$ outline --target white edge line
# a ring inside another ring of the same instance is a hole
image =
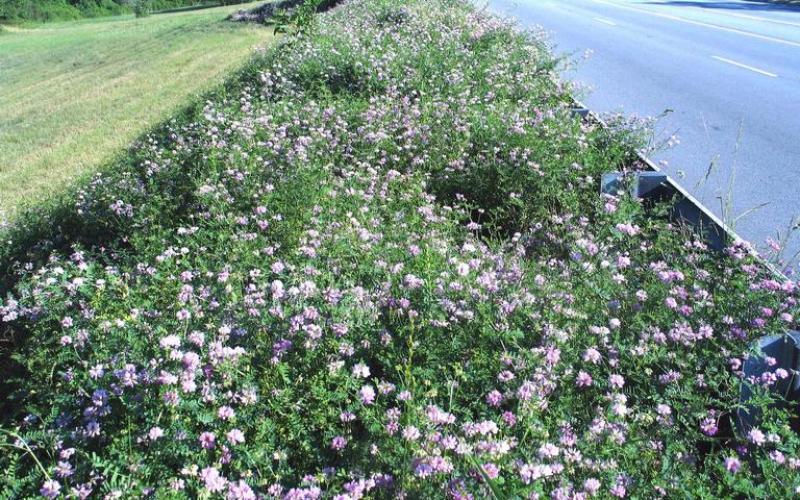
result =
[[[766,18],[762,17],[743,14],[730,12],[727,12],[724,14],[734,17],[761,21],[796,27],[800,27],[800,23],[796,23],[782,20]]]
[[[734,33],[754,38],[795,47],[800,47],[800,43],[787,40],[759,34],[743,30],[697,21],[675,16],[622,5],[615,2],[604,0],[591,0],[592,2],[607,5],[648,15],[676,21]]]
[[[715,56],[710,56],[715,59],[732,65],[752,71],[769,77],[775,78],[779,75],[772,73],[742,63],[722,57],[714,55]]]
[[[800,27],[800,23],[798,23],[777,19],[769,18],[751,15],[743,14],[736,12],[731,12],[726,9],[722,13],[723,15],[740,18],[760,21],[764,22],[780,24],[789,26]],[[658,0],[656,2],[663,5],[667,3],[662,1]]]
[[[592,18],[596,21],[612,26],[617,26],[617,24],[611,21],[604,19],[596,17]]]

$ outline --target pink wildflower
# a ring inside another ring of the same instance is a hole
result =
[[[208,467],[201,470],[200,476],[207,490],[213,493],[219,492],[225,489],[227,481],[219,472],[215,467]]]
[[[202,448],[207,449],[213,449],[215,445],[216,438],[214,434],[210,432],[204,432],[199,436],[199,441]]]
[[[623,387],[625,382],[623,377],[620,375],[616,374],[612,374],[609,378],[609,382],[611,386],[615,388],[620,389]]]
[[[226,435],[228,442],[232,445],[240,444],[245,442],[245,438],[244,434],[241,430],[237,429],[231,429]]]
[[[345,448],[347,444],[347,440],[343,437],[341,436],[337,436],[332,439],[331,443],[331,447],[333,450],[340,451]]]
[[[489,479],[495,479],[499,476],[500,470],[496,464],[490,462],[482,465],[482,469],[483,471]]]
[[[364,405],[369,405],[373,404],[375,399],[376,393],[372,386],[366,385],[360,389],[359,393],[359,397],[361,401]]]
[[[766,443],[766,437],[762,431],[758,428],[754,428],[750,430],[747,436],[749,441],[757,446],[761,446]]]
[[[579,371],[576,381],[576,385],[579,387],[588,387],[592,385],[593,381],[592,377],[587,373],[583,371]]]
[[[228,420],[232,419],[235,415],[235,411],[231,407],[227,406],[223,406],[219,408],[217,413],[219,418],[223,420]]]
[[[43,484],[40,490],[41,495],[47,498],[56,498],[59,494],[61,487],[59,483],[53,480],[46,480]]]
[[[735,474],[739,471],[741,467],[741,463],[739,459],[735,457],[727,457],[724,461],[724,465],[726,470],[731,473]]]
[[[155,441],[160,438],[164,436],[164,430],[159,427],[152,427],[148,433],[148,437],[151,441]]]
[[[239,480],[241,481],[229,483],[226,498],[229,500],[256,500],[257,497],[251,488],[244,480]]]
[[[583,488],[586,493],[590,496],[595,496],[602,486],[600,481],[595,478],[590,478],[585,480],[583,484]]]
[[[486,396],[486,400],[488,404],[494,407],[499,407],[503,400],[503,396],[498,390],[493,390]]]

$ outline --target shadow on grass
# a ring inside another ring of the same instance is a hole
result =
[[[93,176],[89,174],[74,181],[70,186],[48,201],[23,210],[13,221],[11,226],[0,231],[0,305],[14,292],[23,275],[20,271],[29,263],[33,270],[45,265],[52,254],[66,259],[77,245],[106,255],[119,254],[114,262],[118,265],[130,246],[127,239],[132,229],[124,223],[98,224],[91,214],[79,214],[75,205],[82,188],[89,184]],[[136,172],[141,158],[137,153],[137,146],[148,138],[166,141],[176,123],[188,124],[202,116],[205,101],[220,100],[239,95],[243,88],[253,84],[258,77],[265,55],[254,55],[244,65],[230,73],[222,84],[202,94],[166,119],[156,124],[138,138],[129,149],[120,152],[97,171],[108,175],[129,171]],[[26,370],[24,362],[14,359],[14,354],[27,340],[27,326],[24,322],[13,326],[0,320],[0,379],[7,382],[0,385],[0,424],[18,402],[15,398],[19,387],[9,382]],[[194,191],[190,179],[194,172],[186,172],[184,177],[177,179],[175,189],[165,189],[162,194],[170,197],[172,201],[158,216],[160,221],[170,220],[176,223],[187,219],[194,202]]]
[[[226,1],[220,1],[204,3],[203,4],[172,8],[154,11],[150,14],[154,15],[187,12],[220,7],[225,6],[242,5],[258,3],[260,0],[241,0],[235,1],[230,0]]]
[[[128,148],[119,152],[96,171],[77,178],[66,188],[48,200],[23,209],[15,215],[7,228],[0,228],[0,303],[14,289],[20,278],[20,268],[28,263],[35,269],[46,263],[51,254],[68,256],[74,245],[90,248],[104,248],[111,251],[126,247],[125,238],[129,229],[124,223],[100,227],[91,216],[77,213],[76,202],[80,199],[82,191],[96,174],[112,175],[121,172],[137,172],[141,157],[137,154],[139,146],[152,138],[166,143],[176,123],[188,124],[202,116],[204,103],[211,99],[223,99],[227,96],[237,96],[243,87],[256,81],[264,56],[257,54],[227,76],[223,82],[216,87],[198,95],[193,101],[178,109],[163,121],[156,123],[134,140]],[[173,217],[178,214],[164,214],[164,218]]]

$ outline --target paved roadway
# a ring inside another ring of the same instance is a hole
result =
[[[668,162],[662,167],[717,214],[723,215],[721,198],[731,198],[733,207],[725,221],[750,211],[734,225],[738,233],[760,247],[778,229],[785,233],[793,218],[800,215],[800,8],[764,1],[559,0],[488,0],[489,10],[518,18],[523,24],[548,30],[558,52],[574,56],[578,66],[566,75],[588,85],[590,93],[583,99],[591,109],[603,112],[621,111],[642,116],[656,116],[669,109],[671,113],[657,123],[657,132],[663,140],[676,133],[681,144],[653,156],[656,160]],[[800,251],[800,235],[796,235],[788,244],[786,255]],[[706,175],[712,161],[715,166],[713,175]]]

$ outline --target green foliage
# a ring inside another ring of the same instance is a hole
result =
[[[136,0],[133,6],[133,10],[136,17],[145,17],[151,14],[152,10],[149,0]]]
[[[305,34],[314,29],[315,23],[315,18],[318,11],[325,4],[326,0],[303,0],[299,5],[293,8],[285,9],[278,9],[273,15],[272,20],[274,27],[274,33],[292,33]]]
[[[799,287],[764,274],[741,242],[718,256],[663,217],[666,206],[648,207],[622,193],[600,197],[597,182],[603,172],[629,167],[633,152],[645,136],[630,125],[604,130],[571,115],[570,87],[557,79],[546,41],[456,0],[364,0],[313,18],[313,29],[299,29],[219,90],[139,141],[118,164],[88,181],[59,212],[34,212],[32,229],[17,226],[4,233],[3,265],[12,271],[0,312],[14,368],[4,378],[0,496],[64,493],[163,498],[349,497],[386,498],[791,497],[800,485],[800,440],[791,428],[797,412],[774,405],[782,396],[758,388],[752,403],[763,413],[752,433],[739,433],[732,425],[741,383],[768,385],[769,377],[789,377],[777,370],[758,382],[742,380],[741,363],[750,353],[750,340],[796,325]]]
[[[78,7],[69,3],[65,0],[12,0],[0,3],[0,21],[21,21],[25,20],[42,21],[67,20],[76,19],[82,16]]]
[[[255,0],[4,0],[0,5],[0,22],[45,21],[45,22],[70,20],[88,17],[97,17],[122,14],[134,12],[138,17],[151,12],[194,6],[229,5],[250,2]]]

